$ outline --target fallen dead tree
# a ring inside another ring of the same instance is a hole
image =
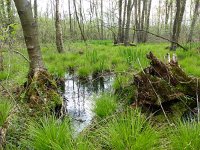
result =
[[[145,105],[158,107],[162,107],[166,104],[172,103],[170,104],[172,104],[180,100],[188,107],[193,105],[194,108],[198,102],[198,94],[200,91],[199,82],[197,78],[194,78],[187,75],[181,68],[178,64],[178,63],[175,56],[174,58],[167,63],[165,63],[161,61],[150,52],[147,56],[147,57],[150,61],[150,66],[144,69],[140,72],[134,76],[134,82],[137,88],[137,97],[136,101],[131,105],[136,106],[145,106]],[[190,99],[189,100],[185,97],[190,97]]]

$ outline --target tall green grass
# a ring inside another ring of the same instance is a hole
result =
[[[125,150],[147,150],[154,149],[158,146],[158,142],[159,134],[152,128],[150,124],[146,119],[140,112],[141,111],[133,110],[128,110],[128,112],[117,115],[100,128],[98,132],[100,134],[98,135],[101,140],[101,145],[103,148],[101,149],[106,149]]]
[[[47,150],[51,149],[55,150],[68,149],[73,149],[72,132],[71,128],[70,127],[69,122],[68,120],[60,121],[56,120],[56,118],[54,117],[43,117],[39,122],[33,121],[28,127],[28,132],[30,136],[29,139],[24,140],[24,144],[27,145],[29,145],[29,147],[34,149],[37,150]]]
[[[0,127],[5,123],[10,114],[11,110],[13,106],[12,103],[7,100],[3,99],[0,97]]]
[[[177,127],[175,128],[171,128],[169,135],[169,140],[171,141],[171,145],[173,150],[199,150],[200,148],[200,141],[199,143],[200,135],[200,124],[196,122],[187,122],[185,123],[180,121],[177,125]]]
[[[50,150],[48,149],[55,150],[76,150],[74,149],[81,150],[87,150],[91,148],[92,150],[92,144],[82,136],[79,136],[75,138],[73,136],[73,130],[70,126],[70,122],[69,119],[59,120],[52,116],[47,116],[49,117],[44,117],[39,120],[41,121],[32,121],[28,126],[27,134],[30,136],[28,138],[23,140],[24,147],[27,147],[27,149],[42,150]]]
[[[112,114],[116,111],[117,105],[116,99],[113,95],[105,94],[103,95],[97,99],[95,104],[94,111],[97,116],[101,118],[104,118]]]

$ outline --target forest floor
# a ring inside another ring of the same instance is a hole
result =
[[[137,109],[130,109],[130,94],[133,95],[135,89],[125,90],[126,93],[119,96],[115,93],[105,94],[98,98],[96,104],[94,111],[96,116],[91,125],[76,137],[73,137],[73,132],[70,126],[69,119],[60,122],[54,117],[47,116],[40,119],[39,123],[24,115],[22,108],[15,113],[10,120],[10,123],[7,134],[7,138],[6,149],[70,149],[84,150],[93,149],[114,149],[118,150],[127,149],[133,150],[140,149],[144,150],[153,149],[200,149],[199,139],[200,137],[200,124],[195,122],[185,123],[180,121],[180,118],[170,118],[170,125],[166,120],[164,115],[153,118],[151,114],[142,113]],[[93,76],[97,77],[106,74],[115,74],[115,78],[112,87],[115,90],[129,86],[133,81],[134,75],[150,64],[145,55],[151,51],[163,62],[168,62],[165,57],[167,53],[176,54],[178,59],[179,64],[187,74],[191,76],[200,77],[200,43],[194,43],[186,46],[191,49],[187,51],[178,48],[177,51],[170,51],[165,48],[169,46],[169,43],[152,43],[142,44],[135,46],[128,47],[120,46],[114,46],[111,41],[88,41],[87,45],[83,42],[65,43],[66,48],[66,52],[62,54],[57,53],[55,45],[49,44],[43,44],[41,47],[45,64],[48,70],[57,78],[64,78],[66,74],[71,73],[75,74],[80,80],[88,80],[89,76]],[[4,71],[0,73],[1,93],[1,102],[0,109],[7,111],[15,106],[18,101],[12,102],[12,105],[7,103],[7,99],[13,100],[18,93],[16,89],[23,85],[27,79],[27,74],[29,65],[28,61],[23,58],[28,56],[26,50],[19,46],[11,48],[23,54],[23,56],[11,51],[4,53]],[[6,119],[2,117],[0,120],[0,127]],[[9,113],[5,113],[5,117],[9,115]],[[23,98],[22,94],[19,98]]]

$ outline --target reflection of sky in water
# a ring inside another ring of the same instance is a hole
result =
[[[72,119],[72,124],[75,130],[75,134],[80,132],[86,127],[89,125],[94,115],[92,111],[94,104],[94,100],[93,102],[94,97],[105,91],[106,92],[111,91],[111,88],[113,80],[113,76],[106,76],[96,79],[90,79],[87,83],[79,82],[79,80],[74,76],[66,75],[65,87],[65,91],[64,95],[66,100],[67,110],[67,112]]]

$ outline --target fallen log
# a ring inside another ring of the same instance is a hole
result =
[[[144,69],[140,72],[134,76],[134,82],[137,88],[137,99],[135,103],[132,105],[145,105],[162,106],[162,104],[167,103],[172,103],[177,101],[178,100],[182,100],[189,96],[191,99],[190,101],[186,100],[185,101],[184,103],[189,106],[190,105],[194,105],[197,103],[196,99],[200,90],[199,85],[198,87],[199,82],[197,78],[195,78],[188,76],[178,64],[178,62],[175,56],[167,63],[165,63],[161,61],[150,52],[147,56],[147,59],[151,60],[150,61],[150,66]]]

